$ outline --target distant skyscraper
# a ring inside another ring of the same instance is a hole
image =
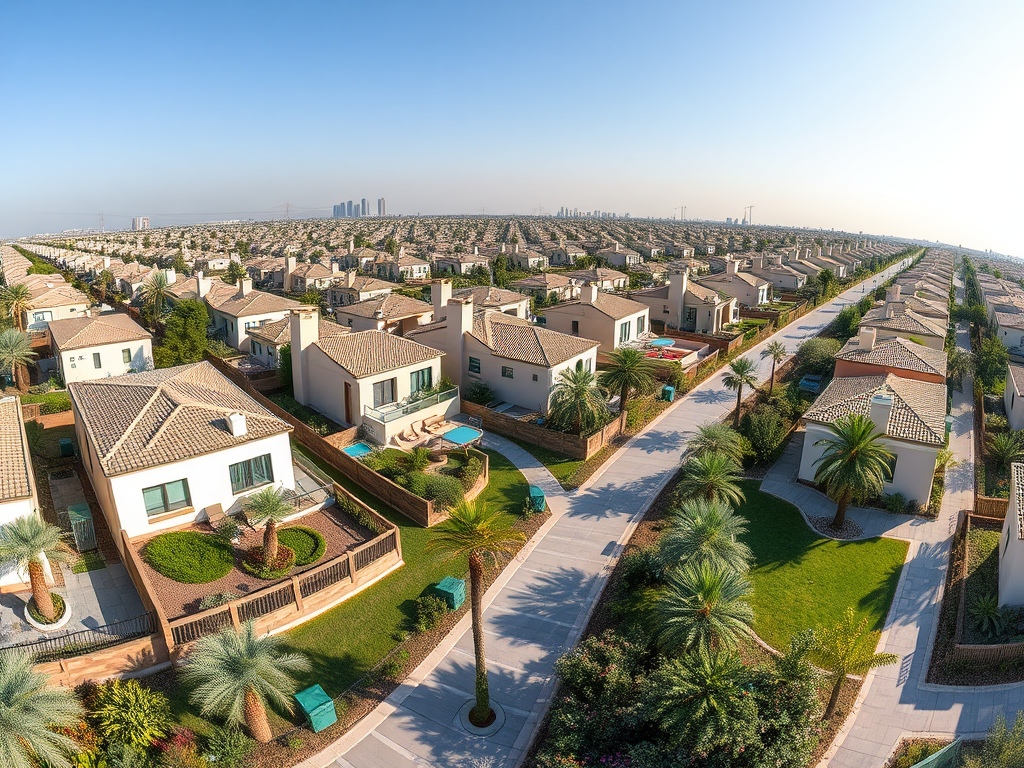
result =
[[[362,198],[361,203],[361,213],[360,215],[364,217],[368,215],[368,206],[366,198]]]
[[[345,204],[338,204],[333,206],[332,217],[336,219],[345,217]]]
[[[149,218],[147,217],[133,217],[131,227],[132,231],[138,231],[150,229]]]
[[[351,218],[354,214],[354,209],[353,200],[349,200],[347,203],[347,217]]]
[[[378,199],[377,206],[378,204],[378,216],[382,217],[386,216],[386,202],[383,197]]]

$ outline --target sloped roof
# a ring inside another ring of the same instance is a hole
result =
[[[335,311],[336,315],[349,315],[368,318],[391,319],[425,314],[432,311],[432,306],[422,301],[400,294],[393,293],[367,299],[353,304],[337,307]]]
[[[383,280],[376,277],[364,275],[356,275],[351,286],[348,285],[344,275],[343,275],[333,282],[331,287],[338,290],[347,289],[357,292],[371,292],[383,290],[393,290],[399,288],[398,284]]]
[[[402,337],[376,330],[366,331],[333,336],[326,339],[321,339],[315,343],[326,355],[356,378],[363,377],[429,361],[446,353]]]
[[[608,280],[625,280],[629,277],[625,274],[616,270],[600,267],[594,267],[590,269],[573,271],[566,274],[581,281],[598,282]]]
[[[572,280],[564,275],[559,273],[547,272],[542,272],[513,282],[512,285],[522,288],[535,289],[556,289],[563,288],[571,284]]]
[[[31,476],[32,471],[22,425],[22,415],[20,399],[11,396],[0,398],[0,502],[29,497],[32,493]]]
[[[569,335],[532,325],[528,321],[495,311],[475,313],[472,335],[499,356],[507,359],[549,367],[562,363],[595,347],[600,346],[598,342]]]
[[[453,291],[453,297],[463,298],[472,295],[475,308],[484,308],[499,307],[528,300],[526,296],[520,293],[492,286],[477,286]]]
[[[207,361],[117,377],[70,383],[68,389],[81,417],[85,432],[95,448],[103,472],[108,477],[189,459],[289,431],[291,426],[271,413],[236,386]],[[228,414],[240,412],[246,417],[247,434],[235,437],[227,426]]]
[[[248,316],[278,312],[285,312],[293,308],[305,306],[299,302],[277,295],[253,289],[243,296],[237,291],[227,295],[217,294],[211,291],[205,298],[210,305],[219,312],[238,318]]]
[[[947,357],[945,351],[933,349],[899,337],[882,341],[876,341],[872,349],[861,349],[857,337],[852,337],[835,357],[838,359],[875,365],[946,376],[947,366]]]
[[[89,304],[90,300],[87,295],[68,284],[57,284],[53,288],[45,289],[33,296],[31,304],[33,309],[51,308],[76,304]]]
[[[933,319],[922,316],[908,309],[891,317],[885,317],[885,305],[868,311],[861,320],[861,325],[911,333],[938,336],[945,336],[945,330],[937,323]]]
[[[252,329],[247,332],[249,337],[275,345],[281,345],[290,343],[290,316]],[[319,338],[325,338],[331,336],[349,333],[350,329],[335,322],[332,322],[319,318]]]
[[[599,291],[591,306],[611,318],[617,320],[638,314],[648,309],[647,305],[616,295],[605,292]],[[585,304],[581,299],[556,305],[547,309],[547,313],[557,312],[563,307]]]
[[[49,321],[48,325],[51,336],[58,349],[65,350],[78,349],[100,345],[134,341],[152,338],[152,334],[134,321],[128,315],[117,312],[92,317],[72,318]]]

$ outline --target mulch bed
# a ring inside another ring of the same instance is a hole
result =
[[[808,517],[809,523],[815,531],[824,536],[840,540],[849,540],[858,538],[864,535],[863,529],[857,524],[850,519],[846,519],[842,527],[838,529],[832,527],[833,518],[828,516]]]

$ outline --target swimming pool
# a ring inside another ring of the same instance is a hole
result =
[[[457,445],[465,445],[473,442],[482,437],[482,432],[471,427],[465,426],[460,426],[441,435],[444,439]]]
[[[372,452],[372,448],[364,442],[358,442],[342,449],[344,453],[353,458],[360,458]]]

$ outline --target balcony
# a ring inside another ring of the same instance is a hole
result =
[[[391,404],[377,408],[365,407],[365,416],[385,424],[443,402],[451,400],[458,396],[458,386],[453,388],[421,398],[398,403]]]

